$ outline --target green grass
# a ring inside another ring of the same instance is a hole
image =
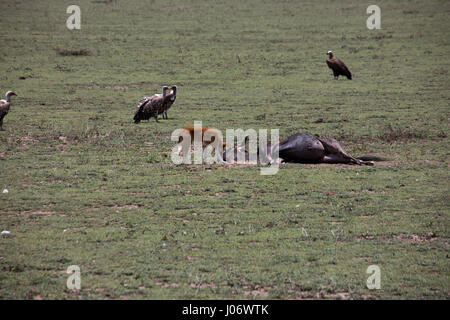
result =
[[[0,190],[7,188],[10,193],[0,195],[0,230],[9,230],[12,234],[0,236],[0,297],[4,299],[123,299],[221,299],[264,298],[449,299],[449,100],[450,3],[446,1],[380,1],[382,30],[366,29],[366,4],[353,1],[154,1],[128,0],[107,5],[104,1],[81,0],[81,30],[66,29],[68,1],[3,1],[1,5],[0,36],[0,94],[12,89],[17,93],[0,135]],[[205,127],[228,128],[279,128],[281,138],[302,131],[336,138],[347,152],[354,155],[373,154],[389,158],[389,162],[372,167],[284,164],[275,176],[261,176],[258,166],[174,166],[170,160],[172,130],[192,124],[201,119]],[[180,92],[167,120],[131,123],[139,97],[159,92],[162,85],[176,84]],[[348,64],[355,80],[334,79],[325,62],[328,49]],[[71,265],[80,265],[82,290],[73,292],[66,289],[66,269]],[[381,290],[366,289],[367,266],[375,264],[381,268]]]

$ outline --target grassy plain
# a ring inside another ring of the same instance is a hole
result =
[[[449,299],[449,103],[450,1],[377,1],[381,9],[381,30],[366,29],[366,3],[353,1],[188,1],[117,1],[108,5],[103,1],[80,0],[81,30],[66,29],[66,9],[73,1],[31,1],[3,0],[1,4],[0,35],[0,91],[14,90],[18,95],[0,133],[0,188],[10,192],[0,195],[0,230],[9,230],[12,234],[0,236],[0,297],[4,299],[223,299],[299,299],[303,298],[360,299]],[[260,176],[258,166],[174,166],[170,160],[172,131],[201,119],[205,127],[228,128],[279,128],[281,138],[300,131],[334,137],[352,155],[373,154],[391,159],[373,167],[285,164],[275,176]],[[180,92],[167,120],[131,123],[139,98],[159,91],[163,85],[177,84]],[[334,80],[325,62],[328,49],[347,63],[355,78]],[[66,268],[71,265],[81,266],[82,290],[73,292],[66,289]],[[369,290],[366,285],[368,265],[378,265],[381,270],[381,290]]]

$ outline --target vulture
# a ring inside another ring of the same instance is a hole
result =
[[[3,126],[3,121],[4,117],[8,114],[10,108],[11,96],[17,96],[14,92],[10,91],[9,90],[6,94],[6,99],[4,100],[0,100],[0,131],[3,131],[2,124]]]
[[[139,101],[138,105],[138,109],[135,113],[134,117],[134,121],[136,124],[143,120],[148,120],[153,116],[158,123],[158,115],[163,112],[163,104],[165,100],[168,87],[164,85],[162,89],[162,94],[156,94],[150,97],[144,97]]]
[[[349,70],[345,64],[339,59],[335,57],[334,56],[332,51],[328,51],[328,53],[327,53],[329,57],[326,61],[327,64],[329,68],[333,70],[334,78],[338,79],[339,75],[342,75],[347,77],[347,79],[351,80],[352,78],[351,72]]]
[[[170,87],[172,90],[167,94],[163,104],[163,119],[168,119],[167,111],[168,111],[174,102],[176,98],[177,91],[177,87],[178,86],[174,85]]]

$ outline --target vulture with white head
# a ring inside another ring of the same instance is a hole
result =
[[[163,112],[163,104],[165,100],[168,87],[164,85],[162,89],[162,94],[156,94],[150,97],[144,97],[140,100],[138,105],[138,109],[135,113],[134,117],[134,121],[136,124],[143,120],[148,120],[153,116],[158,123],[158,115]]]
[[[4,130],[2,126],[4,117],[8,114],[9,110],[10,110],[11,96],[17,96],[13,91],[9,91],[6,94],[6,96],[5,100],[0,100],[0,131],[2,131]]]
[[[163,119],[168,119],[167,111],[168,111],[173,104],[176,98],[177,91],[177,87],[178,86],[174,85],[170,87],[172,90],[167,94],[163,104]]]
[[[352,80],[352,76],[351,73],[346,65],[339,59],[335,57],[334,56],[332,51],[331,50],[327,53],[329,57],[326,61],[327,64],[330,69],[332,69],[334,76],[335,79],[338,79],[339,75],[342,75],[347,77],[347,79]]]

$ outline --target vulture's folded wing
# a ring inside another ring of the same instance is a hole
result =
[[[9,111],[10,103],[5,100],[0,100],[0,118],[3,118]]]

